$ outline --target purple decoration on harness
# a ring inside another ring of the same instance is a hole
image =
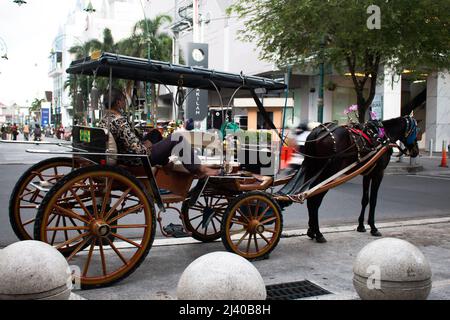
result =
[[[385,129],[383,128],[379,128],[379,136],[380,138],[384,138],[385,136]]]

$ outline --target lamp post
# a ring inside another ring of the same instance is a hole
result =
[[[146,120],[148,125],[151,119],[150,113],[151,113],[155,121],[154,122],[155,127],[156,127],[156,123],[155,125],[156,120],[154,112],[150,112],[152,105],[152,98],[151,100],[152,92],[151,83],[147,81],[146,86],[146,98],[147,106],[145,112],[147,118]],[[150,62],[151,59],[151,49],[150,36],[150,32],[147,18],[144,7],[142,1],[143,0],[140,0],[141,7],[143,12],[144,19],[146,31],[147,41],[147,57]]]
[[[323,121],[324,96],[324,48],[325,44],[324,37],[321,41],[320,47],[319,60],[320,58],[319,71],[319,88],[317,106],[318,104],[318,122],[322,123]]]

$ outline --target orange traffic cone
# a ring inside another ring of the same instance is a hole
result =
[[[442,153],[442,157],[440,167],[448,167],[447,162],[447,156],[445,143],[443,143]]]

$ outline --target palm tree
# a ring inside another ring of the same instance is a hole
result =
[[[29,106],[29,112],[31,113],[33,112],[39,114],[37,117],[38,122],[40,122],[40,118],[42,103],[46,101],[45,99],[40,99],[36,98],[32,101],[31,106],[30,108]]]
[[[134,25],[131,36],[123,40],[118,43],[118,51],[123,54],[136,57],[145,58],[150,58],[154,60],[166,61],[171,62],[172,46],[172,37],[167,33],[162,31],[161,29],[163,25],[172,21],[171,17],[167,15],[159,15],[152,19],[144,19],[139,21]],[[152,94],[151,99],[152,103],[151,108],[153,110],[152,114],[155,116],[156,107],[159,95],[160,85],[156,86],[152,82],[151,87]],[[126,89],[128,93],[131,91],[131,82],[129,82]]]
[[[171,17],[167,15],[159,15],[152,19],[144,19],[137,22],[133,27],[131,36],[121,41],[117,45],[120,53],[136,57],[148,58],[148,45],[150,42],[150,53],[151,59],[163,61],[171,61],[172,37],[167,33],[160,30],[163,25],[172,21]]]

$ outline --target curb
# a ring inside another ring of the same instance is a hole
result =
[[[450,216],[448,217],[424,219],[417,219],[405,221],[384,222],[377,223],[377,229],[383,229],[401,227],[424,225],[444,223],[450,223]],[[184,238],[163,238],[155,239],[152,246],[155,247],[171,246],[176,245],[203,244],[203,242],[187,237]],[[350,232],[356,230],[356,224],[342,226],[321,228],[321,232],[324,234],[335,233]],[[299,237],[306,236],[307,229],[296,229],[294,230],[288,230],[282,232],[281,238]],[[125,242],[115,242],[116,247],[121,249],[132,248],[133,246]],[[213,241],[216,242],[221,242],[221,239]],[[107,246],[105,249],[109,249]]]

